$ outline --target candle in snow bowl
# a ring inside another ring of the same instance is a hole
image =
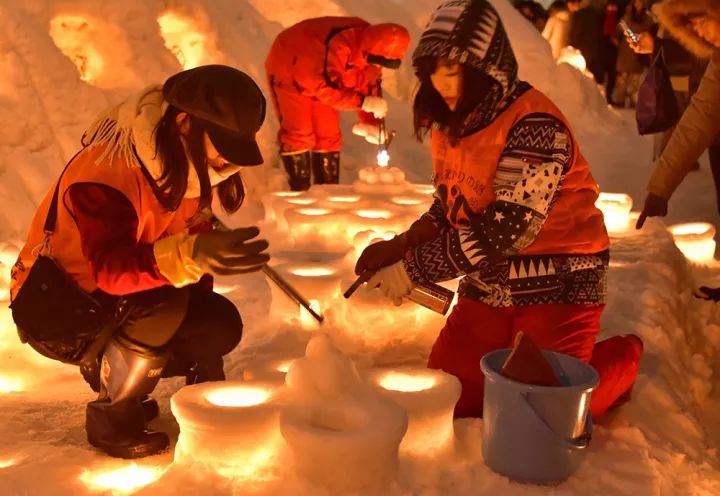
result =
[[[265,214],[265,220],[270,221],[275,221],[277,216],[274,207],[274,201],[279,198],[297,198],[304,194],[303,192],[281,191],[264,194],[261,199]]]
[[[416,193],[416,194],[432,196],[434,195],[436,189],[433,184],[412,184],[410,189]]]
[[[297,474],[301,478],[330,489],[330,494],[345,494],[356,490],[363,494],[386,487],[395,478],[398,462],[398,447],[407,427],[407,416],[398,406],[362,381],[353,362],[334,347],[327,335],[317,335],[308,344],[305,356],[293,362],[286,378],[288,397],[280,417],[280,430],[292,453]]]
[[[352,250],[347,255],[347,259],[350,265],[354,267],[355,263],[367,246],[373,243],[383,240],[388,240],[393,239],[397,234],[393,231],[379,232],[371,229],[358,232],[352,239]]]
[[[676,224],[668,228],[673,237],[675,244],[688,260],[701,264],[708,264],[713,261],[716,244],[714,239],[716,231],[715,227],[709,223],[699,222],[694,223]]]
[[[627,231],[630,224],[630,214],[633,202],[631,197],[625,194],[601,192],[595,204],[597,208],[601,210],[603,214],[606,227],[609,233],[619,233]]]
[[[342,270],[340,261],[334,264],[322,263],[287,263],[272,267],[279,273],[308,300],[313,310],[322,312],[332,304],[340,295],[340,275]],[[311,315],[273,284],[271,288],[271,314],[284,320],[293,322],[298,321],[300,325],[307,329],[313,329],[317,327],[317,323]]]
[[[278,406],[280,387],[277,383],[265,381],[224,381],[198,384],[184,387],[171,397],[171,410],[179,425],[180,431],[174,455],[174,463],[179,465],[190,464],[204,466],[228,478],[263,479],[267,469],[271,464],[281,444],[278,429]]]
[[[382,394],[400,406],[408,414],[408,429],[400,446],[400,452],[418,456],[433,456],[452,448],[454,436],[453,425],[453,414],[455,405],[460,395],[461,387],[459,380],[454,376],[439,370],[415,367],[404,367],[395,369],[376,369],[369,372],[368,381]]]
[[[285,213],[288,209],[292,209],[306,207],[312,207],[318,202],[317,198],[305,196],[300,196],[296,197],[276,197],[272,202],[276,225],[278,230],[284,231],[288,229],[288,226]]]
[[[419,195],[404,195],[402,196],[396,196],[391,198],[390,202],[393,206],[393,209],[399,212],[413,216],[418,217],[426,212],[429,208],[432,202],[431,198],[429,198]]]
[[[350,212],[350,219],[347,225],[349,239],[353,239],[358,233],[368,230],[373,230],[377,232],[404,232],[417,217],[413,215],[404,214],[391,210],[389,205],[388,208],[363,208]]]
[[[343,212],[328,208],[304,207],[287,209],[285,213],[289,234],[293,238],[295,246],[312,246],[315,250],[322,249],[335,249],[346,246],[348,242],[347,227],[347,217]]]
[[[361,203],[363,203],[363,198],[357,194],[332,194],[318,201],[318,206],[321,207],[330,208],[336,210],[343,210],[355,208]]]

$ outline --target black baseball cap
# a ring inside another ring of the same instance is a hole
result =
[[[203,126],[213,144],[223,158],[236,165],[249,166],[262,164],[264,160],[256,141],[256,135],[263,123],[266,111],[266,100],[257,84],[249,75],[237,69],[223,65],[204,65],[172,75],[163,86],[164,99],[170,104],[190,115]]]

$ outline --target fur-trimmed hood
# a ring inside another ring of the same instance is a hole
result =
[[[689,17],[704,15],[720,20],[720,0],[664,0],[653,7],[653,11],[657,16],[660,23],[669,33],[695,55],[701,58],[709,58],[716,48],[697,35],[690,25]]]

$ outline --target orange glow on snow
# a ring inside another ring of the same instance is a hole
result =
[[[88,471],[83,472],[80,477],[81,481],[87,486],[92,489],[97,490],[117,492],[126,494],[134,492],[143,487],[157,480],[162,475],[162,469],[158,467],[140,466],[132,462],[131,464],[120,468],[102,470]]]
[[[21,379],[0,375],[0,393],[5,393],[18,392],[23,391],[23,383]]]
[[[90,37],[92,30],[87,19],[81,16],[59,15],[51,19],[49,33],[55,44],[73,63],[77,68],[81,79],[89,83],[95,82],[103,72],[104,64],[102,57],[93,44]]]
[[[184,69],[191,69],[203,64],[206,57],[206,39],[205,35],[199,32],[191,20],[177,15],[171,12],[167,12],[157,19],[165,45],[175,56]]]

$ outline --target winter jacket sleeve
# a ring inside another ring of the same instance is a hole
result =
[[[121,295],[151,289],[169,284],[168,280],[160,274],[156,264],[152,244],[143,244],[136,241],[138,222],[137,214],[131,202],[119,191],[109,186],[95,183],[79,183],[71,186],[67,191],[66,201],[70,203],[72,212],[80,235],[83,254],[88,261],[98,287],[109,294]]]
[[[698,89],[681,118],[661,156],[658,160],[647,187],[647,191],[668,200],[703,152],[713,141],[720,132],[720,121],[717,117],[720,110],[720,50],[715,50]]]
[[[519,121],[510,131],[498,164],[493,184],[495,201],[470,218],[470,224],[467,228],[456,229],[449,227],[443,231],[439,237],[408,252],[405,262],[406,269],[412,280],[417,283],[448,280],[480,270],[485,264],[492,264],[518,253],[534,241],[548,216],[560,187],[561,181],[571,162],[571,136],[564,124],[552,116],[541,114],[534,114]]]
[[[340,110],[356,110],[361,107],[365,94],[357,88],[366,88],[367,84],[365,71],[360,68],[352,66],[352,30],[345,30],[333,36],[326,48],[323,81],[315,92],[316,98],[327,105]]]

